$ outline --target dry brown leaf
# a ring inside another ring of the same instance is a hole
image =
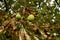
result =
[[[44,31],[39,29],[39,31],[46,39],[47,37],[47,36]]]
[[[26,40],[31,40],[31,39],[27,32],[25,31],[24,30],[25,34]]]
[[[21,31],[21,39],[24,40],[24,35],[25,35],[24,31]]]
[[[3,23],[4,27],[5,26],[9,24],[9,20],[5,20]]]
[[[33,30],[37,30],[38,29],[36,25],[34,25]]]
[[[12,25],[13,29],[16,29],[16,26],[14,22],[15,20],[15,18],[13,18],[9,21],[11,21],[10,24]]]
[[[5,15],[4,14],[3,18],[7,18],[9,16]]]
[[[35,36],[34,35],[35,40],[39,40],[39,38],[38,38]]]
[[[24,15],[25,11],[25,6],[22,12],[23,12]]]

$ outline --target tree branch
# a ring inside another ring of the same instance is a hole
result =
[[[56,1],[58,0],[55,0],[55,1],[60,8],[60,4]]]

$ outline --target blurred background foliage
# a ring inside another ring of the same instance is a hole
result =
[[[0,3],[0,40],[60,40],[60,0],[1,0]],[[35,16],[35,20],[33,21],[29,21],[25,18],[29,15],[32,14]],[[17,21],[15,17],[17,13],[20,13],[21,14],[23,18],[22,19]]]

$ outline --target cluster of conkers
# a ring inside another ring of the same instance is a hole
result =
[[[32,14],[31,14],[27,17],[28,18],[26,19],[31,21],[35,19],[34,15]],[[16,19],[18,19],[18,20],[22,18],[22,17],[18,12],[16,15]]]

